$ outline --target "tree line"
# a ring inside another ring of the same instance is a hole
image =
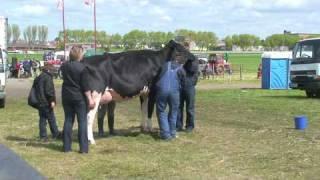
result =
[[[179,29],[172,32],[153,31],[149,32],[138,30],[133,30],[122,36],[119,34],[109,34],[104,31],[97,31],[97,44],[101,45],[101,47],[113,47],[111,46],[121,47],[127,49],[142,49],[147,47],[156,49],[160,48],[163,44],[167,43],[170,39],[174,39],[179,42],[182,42],[186,40],[194,42],[199,50],[217,50],[219,40],[214,32],[200,31],[195,31],[184,29]],[[262,39],[257,36],[250,34],[236,34],[227,36],[222,40],[225,42],[226,50],[231,50],[235,46],[239,47],[243,50],[248,50],[252,47],[257,47],[261,46],[268,51],[278,47],[285,46],[291,49],[294,47],[295,43],[301,39],[298,35],[290,34],[274,34]],[[94,42],[94,35],[93,31],[79,30],[66,30],[67,38],[66,42],[72,42],[83,43]],[[56,39],[59,43],[59,48],[63,49],[63,32],[61,31]]]
[[[38,26],[36,25],[30,25],[25,28],[22,33],[23,37],[23,40],[30,45],[41,44],[43,44],[47,42],[48,38],[48,27],[43,25]],[[14,24],[10,25],[9,23],[7,32],[8,42],[13,44],[17,43],[18,40],[22,40],[20,38],[21,35],[21,31],[18,25],[16,24]]]
[[[219,40],[214,32],[204,31],[196,31],[185,29],[179,29],[172,32],[168,32],[154,31],[148,32],[136,29],[123,35],[117,34],[110,34],[105,31],[96,31],[97,40],[97,44],[104,48],[105,47],[116,47],[128,49],[135,49],[152,48],[159,49],[162,45],[167,43],[169,40],[174,39],[179,42],[182,42],[186,40],[194,42],[199,50],[217,50]],[[288,33],[282,34],[274,34],[262,39],[257,36],[250,34],[236,34],[227,36],[221,40],[225,41],[226,50],[231,50],[235,46],[239,47],[243,50],[247,50],[253,47],[263,46],[264,49],[271,50],[278,47],[286,46],[292,49],[295,43],[302,38],[297,35],[295,35]],[[24,41],[30,45],[47,43],[48,33],[48,28],[45,26],[39,26],[33,25],[25,28],[22,34]],[[94,42],[94,32],[91,30],[68,30],[66,32],[66,41],[69,43],[90,43]],[[8,36],[9,42],[16,43],[20,38],[21,34],[19,26],[14,24],[8,26]],[[63,50],[64,42],[64,33],[60,31],[57,38],[54,40],[58,42],[58,48]]]
[[[198,31],[193,31],[184,29],[180,29],[173,32],[168,32],[154,31],[148,32],[135,29],[123,35],[117,34],[109,34],[104,31],[96,31],[97,43],[103,47],[110,47],[114,46],[118,47],[122,47],[126,49],[142,49],[147,47],[152,48],[158,49],[164,44],[166,44],[169,40],[174,39],[181,42],[186,40],[193,41],[202,49],[209,49],[215,47],[218,41],[217,37],[214,32]],[[66,30],[66,41],[73,43],[86,43],[94,41],[94,32],[90,30]],[[58,36],[55,40],[59,42],[58,48],[63,48],[64,34],[61,30]]]

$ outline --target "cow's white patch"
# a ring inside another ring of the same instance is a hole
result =
[[[108,100],[104,102],[105,97],[102,96],[102,93],[97,93],[95,90],[92,94],[92,97],[95,103],[95,107],[88,112],[87,117],[87,121],[88,139],[90,143],[91,144],[95,144],[95,142],[93,134],[93,125],[96,113],[97,113],[100,102],[101,104],[110,102],[108,98]],[[147,131],[147,132],[152,130],[152,124],[151,119],[148,119],[148,96],[149,90],[148,86],[144,86],[144,87],[137,96],[139,95],[143,96],[144,101],[142,105],[141,106],[141,126],[143,131]],[[106,87],[105,91],[104,96],[106,95],[106,91],[112,96],[112,100],[117,101],[128,100],[133,98],[124,97],[124,98],[118,93],[112,89],[108,87]]]

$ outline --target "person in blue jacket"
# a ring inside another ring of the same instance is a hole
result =
[[[171,61],[167,61],[164,65],[160,74],[159,79],[156,84],[156,93],[157,91],[156,99],[156,109],[158,120],[160,131],[160,138],[164,140],[170,140],[176,137],[176,122],[178,113],[179,105],[180,92],[182,76],[180,72],[181,66],[176,59]],[[166,112],[167,105],[169,108],[169,112]]]

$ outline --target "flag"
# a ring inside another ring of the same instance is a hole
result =
[[[92,1],[94,0],[84,0],[85,5],[91,6],[94,2]]]
[[[64,7],[63,2],[63,0],[58,0],[57,5],[57,7],[59,10],[63,10],[63,5]]]

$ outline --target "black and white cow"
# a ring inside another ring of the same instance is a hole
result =
[[[166,61],[170,61],[177,55],[182,56],[185,61],[188,60],[195,61],[197,58],[180,44],[172,40],[165,46],[165,47],[158,51],[150,50],[144,50],[130,51],[118,53],[106,53],[103,55],[92,56],[84,59],[83,62],[88,68],[90,73],[89,82],[91,91],[95,91],[98,93],[94,96],[95,106],[88,114],[88,138],[91,144],[95,143],[93,136],[92,128],[95,115],[102,95],[105,90],[111,89],[122,97],[126,98],[139,95],[144,90],[149,89],[154,86],[163,65]],[[145,115],[141,124],[143,130],[151,130],[151,118],[146,118],[148,107],[148,96],[145,94],[141,108]]]

